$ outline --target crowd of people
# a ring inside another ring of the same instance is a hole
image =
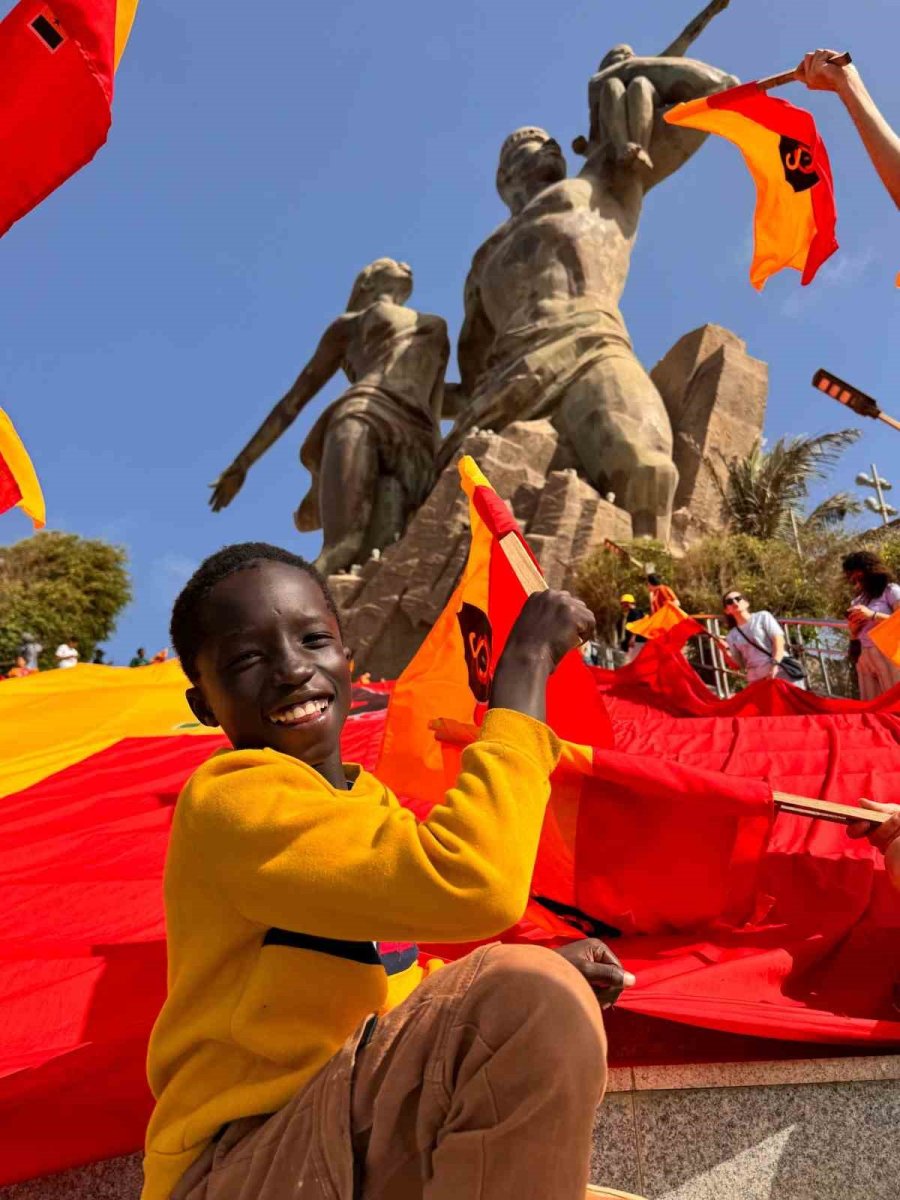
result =
[[[880,650],[870,635],[877,626],[900,610],[900,588],[889,567],[875,551],[861,550],[848,554],[841,563],[850,601],[845,616],[849,637],[848,652],[855,669],[860,700],[871,701],[900,683],[900,667]],[[742,672],[748,684],[773,678],[803,689],[808,686],[803,660],[792,655],[785,630],[773,613],[765,609],[753,610],[751,598],[736,588],[726,589],[722,596],[722,618],[728,628],[725,637],[716,639],[726,658],[726,664]],[[660,610],[666,604],[680,605],[676,593],[653,572],[646,578],[648,598],[646,607],[639,605],[633,592],[624,592],[619,599],[620,614],[615,639],[624,666],[634,661],[648,639],[634,629],[637,624]],[[583,649],[584,659],[593,665],[599,664],[599,650],[592,642]]]
[[[44,646],[32,632],[24,632],[13,664],[0,679],[15,679],[27,677],[42,670],[40,658],[44,651]],[[54,650],[55,668],[66,670],[76,667],[81,659],[78,638],[68,635]],[[133,668],[149,665],[154,665],[166,662],[169,656],[169,647],[163,648],[151,657],[147,659],[145,648],[139,647],[128,665]],[[90,661],[95,665],[112,666],[115,664],[106,660],[105,651],[101,648],[96,648]]]

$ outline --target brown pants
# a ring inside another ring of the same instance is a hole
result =
[[[294,1099],[275,1115],[233,1122],[185,1175],[172,1200],[507,1200],[584,1200],[594,1113],[606,1083],[606,1042],[599,1007],[591,989],[571,965],[551,951],[536,947],[493,945],[479,949],[428,978],[406,1002],[379,1019],[364,1046],[359,1032]]]

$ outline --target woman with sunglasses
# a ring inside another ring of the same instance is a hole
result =
[[[736,589],[728,589],[723,596],[725,619],[730,629],[725,639],[729,653],[743,665],[749,684],[766,679],[779,679],[805,689],[805,681],[788,676],[780,664],[786,653],[786,640],[784,631],[771,613],[765,610],[752,613],[748,599]]]

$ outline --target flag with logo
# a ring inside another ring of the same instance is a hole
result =
[[[92,158],[106,140],[111,121],[114,75],[129,34],[139,0],[21,0],[0,23],[0,159],[4,165],[0,182],[0,236]]]
[[[667,123],[717,134],[738,145],[756,185],[757,197],[754,227],[754,250],[749,276],[754,287],[761,290],[769,276],[788,266],[800,271],[803,286],[811,282],[819,268],[839,246],[835,237],[836,216],[832,175],[827,152],[810,113],[772,96],[753,82],[676,106],[664,114]]]
[[[12,422],[6,413],[0,408],[0,514],[17,505],[31,518],[35,529],[44,527],[46,517],[44,500],[40,484],[29,456]]]
[[[511,534],[536,572],[538,568],[511,512],[468,455],[459,462],[461,484],[469,500],[471,543],[468,559],[459,584],[416,655],[398,679],[393,690],[377,774],[399,794],[434,802],[443,795],[445,785],[441,750],[429,725],[438,718],[479,725],[487,707],[494,668],[527,595],[500,542]],[[560,736],[595,745],[610,745],[610,721],[593,680],[578,650],[571,651],[551,677],[547,692],[547,720]]]

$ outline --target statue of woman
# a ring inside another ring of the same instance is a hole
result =
[[[278,438],[341,367],[350,381],[350,388],[318,417],[301,449],[300,460],[312,475],[311,487],[293,517],[301,533],[323,527],[323,547],[314,565],[325,575],[346,570],[397,540],[433,485],[445,372],[449,354],[448,328],[442,318],[404,307],[412,291],[412,272],[407,264],[382,257],[365,268],[356,279],[345,313],[328,327],[309,363],[231,465],[212,486],[211,508],[216,512],[228,505],[242,486],[248,469]]]

